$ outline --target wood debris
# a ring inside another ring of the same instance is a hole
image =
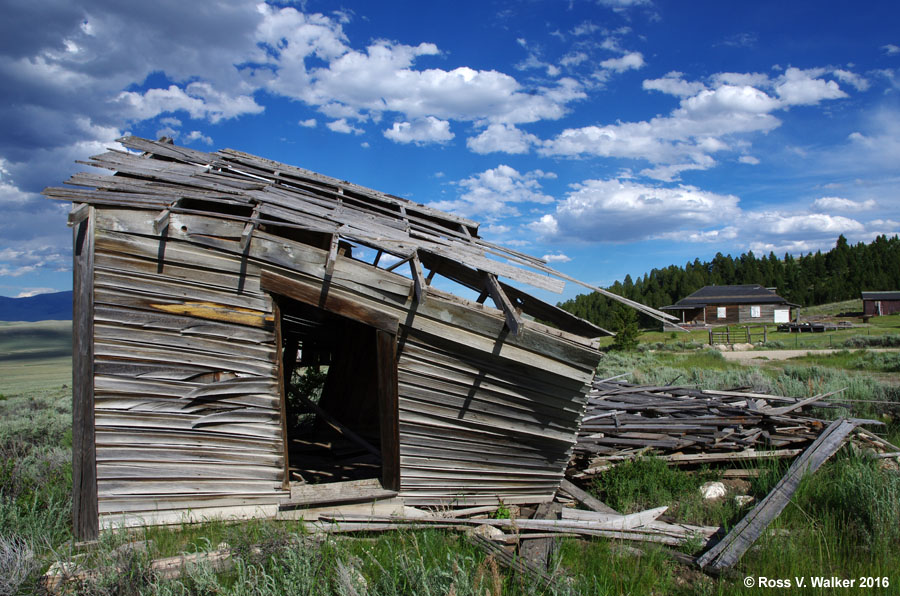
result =
[[[801,456],[795,460],[783,478],[762,501],[761,501],[733,528],[731,532],[700,557],[697,562],[704,569],[711,572],[720,572],[734,565],[761,535],[772,521],[778,516],[788,503],[804,475],[813,473],[844,444],[846,438],[859,424],[874,422],[865,420],[849,419],[838,419],[831,423]]]
[[[736,391],[719,391],[673,386],[643,386],[606,380],[594,380],[569,473],[572,478],[590,477],[618,463],[650,452],[674,465],[750,460],[766,457],[794,457],[817,438],[828,422],[802,414],[804,409],[814,405],[818,407],[838,407],[835,403],[821,401],[835,393],[826,393],[803,399]]]

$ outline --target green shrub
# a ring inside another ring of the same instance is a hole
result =
[[[884,335],[864,336],[856,336],[846,339],[843,343],[845,347],[850,348],[883,347],[900,347],[900,334],[888,334]]]

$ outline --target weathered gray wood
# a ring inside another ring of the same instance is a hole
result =
[[[481,535],[472,533],[468,536],[468,540],[473,544],[485,551],[489,556],[493,557],[504,566],[513,569],[519,574],[537,581],[546,587],[556,588],[555,583],[552,577],[545,572],[546,565],[542,566],[536,564],[526,558],[516,558],[502,548],[495,544],[490,540]]]
[[[424,277],[421,264],[416,253],[414,253],[410,262],[411,275],[413,280],[414,294],[414,298],[417,303],[420,304],[424,303],[427,295],[426,289],[428,285]]]
[[[321,289],[311,285],[265,270],[261,274],[261,287],[268,291],[294,299],[352,319],[392,334],[396,334],[399,321],[382,312],[367,308],[360,304],[335,295],[331,291],[323,297]]]
[[[70,213],[68,214],[67,225],[71,227],[81,224],[90,214],[91,205],[85,203],[81,203],[74,206]]]
[[[73,522],[75,536],[81,540],[95,540],[99,534],[98,496],[94,418],[94,349],[93,332],[94,220],[89,209],[87,216],[73,229],[73,385],[73,449]]]
[[[620,513],[581,489],[565,478],[560,482],[560,489],[562,490],[582,504],[593,511],[602,513],[613,514],[618,514]]]
[[[360,480],[318,484],[310,484],[290,483],[290,499],[283,500],[280,505],[293,507],[302,505],[307,506],[326,504],[359,502],[386,499],[396,496],[396,491],[384,488],[378,478]]]
[[[697,562],[703,569],[718,572],[733,566],[762,534],[768,526],[781,512],[790,500],[804,475],[813,473],[840,448],[848,434],[860,423],[856,420],[838,419],[831,423],[818,438],[791,466],[783,478],[762,501],[757,504],[722,540],[702,555]]]
[[[555,538],[551,535],[538,538],[530,538],[522,537],[519,548],[519,555],[539,569],[547,569],[552,559],[552,554],[555,547]],[[561,519],[562,506],[558,503],[543,503],[538,506],[534,519]]]
[[[496,276],[490,273],[484,273],[484,282],[492,298],[496,305],[504,314],[507,328],[513,336],[517,336],[522,325],[521,319],[515,308],[503,290],[500,286]]]

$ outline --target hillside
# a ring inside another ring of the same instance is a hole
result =
[[[30,297],[18,298],[0,297],[0,321],[17,321],[30,322],[46,320],[72,320],[72,291],[59,292],[35,295]]]
[[[673,304],[704,286],[754,284],[777,288],[777,293],[791,302],[806,307],[857,299],[862,291],[900,289],[900,237],[880,235],[868,244],[860,243],[851,246],[843,236],[838,237],[834,248],[825,253],[817,252],[796,257],[786,253],[782,259],[773,253],[759,258],[751,252],[735,257],[719,253],[708,263],[697,259],[682,266],[673,265],[662,269],[653,269],[650,273],[634,279],[630,275],[606,288],[617,295],[657,308]],[[619,328],[621,309],[599,293],[588,293],[557,305],[601,327],[614,330]],[[657,326],[655,322],[644,316],[639,323],[644,326]]]

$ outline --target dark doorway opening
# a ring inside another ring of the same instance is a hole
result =
[[[367,495],[382,497],[385,490],[395,491],[399,486],[399,459],[395,351],[396,335],[357,320],[286,297],[279,297],[280,327],[283,380],[284,385],[287,470],[293,502],[329,500],[337,500],[334,483],[345,483],[348,488],[340,493],[362,498]]]

